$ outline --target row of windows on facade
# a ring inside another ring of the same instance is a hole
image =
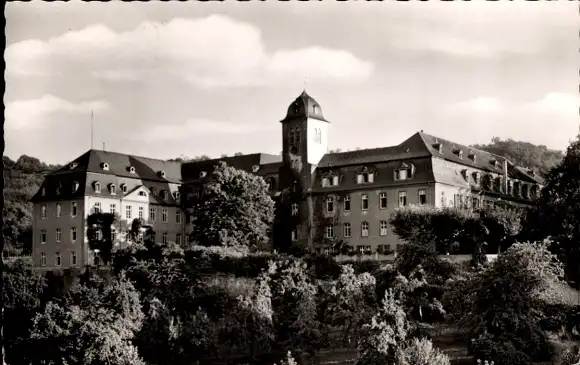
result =
[[[117,189],[115,184],[112,183],[108,185],[108,190],[111,195],[116,195]],[[96,181],[93,183],[94,193],[101,193],[101,186],[100,182]],[[161,190],[159,197],[163,200],[167,200],[169,197],[169,192],[165,190]],[[123,193],[126,194],[128,190],[127,184],[121,184],[120,188]],[[78,191],[79,183],[75,181],[73,184],[72,193]],[[180,197],[180,192],[174,192],[173,195],[175,200],[179,203]],[[61,191],[61,184],[57,184],[55,191],[56,195],[60,195]],[[151,194],[156,195],[156,188],[151,186],[150,190]],[[46,189],[44,186],[41,190],[41,195],[44,196],[46,195]],[[145,192],[142,191],[138,193],[141,196],[146,196]]]
[[[299,146],[301,141],[301,131],[300,127],[293,127],[295,128],[290,128],[289,133],[289,138],[288,138],[290,146]],[[314,129],[313,139],[315,143],[321,144],[322,142],[322,136],[321,129],[317,128]]]
[[[357,244],[355,253],[356,252],[362,255],[368,255],[372,253],[372,250],[370,245],[358,245]],[[315,250],[319,253],[322,253],[328,255],[337,251],[334,247],[320,247]],[[379,253],[383,253],[388,251],[389,245],[385,245],[381,244],[382,245],[377,245],[377,249],[376,252]]]
[[[334,213],[335,209],[335,196],[328,196],[326,199],[326,213]],[[401,207],[407,206],[407,195],[406,191],[399,191],[398,196],[398,206]],[[387,209],[387,195],[384,191],[379,194],[379,209]],[[427,203],[426,190],[424,189],[418,189],[418,201],[420,205],[424,205]],[[361,210],[365,211],[369,209],[369,199],[368,194],[361,194]],[[351,211],[351,197],[348,195],[343,197],[343,211],[347,212]]]
[[[125,208],[125,219],[133,219],[133,213],[132,206],[128,205]],[[156,208],[149,208],[149,221],[156,221]],[[168,208],[162,208],[162,222],[167,224],[168,220]],[[95,202],[93,209],[93,213],[102,213],[101,204],[100,202]],[[72,201],[71,206],[71,216],[74,217],[77,215],[77,203]],[[47,205],[41,205],[41,219],[47,219]],[[56,203],[56,216],[57,218],[62,216],[62,207],[60,203]],[[138,219],[144,219],[144,207],[138,207]],[[176,223],[181,224],[182,220],[181,215],[181,211],[177,209],[176,214]],[[116,214],[116,204],[109,204],[109,213]]]
[[[400,168],[394,169],[394,181],[401,181],[411,179],[414,177],[416,169],[414,165],[402,164]],[[357,174],[356,184],[361,184],[374,183],[375,173],[365,171]],[[339,185],[339,175],[332,175],[323,177],[321,183],[323,187],[330,187]]]
[[[55,252],[54,259],[54,266],[60,267],[62,264],[62,257],[60,252]],[[40,252],[40,266],[47,266],[47,256],[45,252]],[[70,255],[71,259],[70,260],[70,265],[75,266],[78,264],[77,259],[77,252],[71,252]],[[177,232],[175,242],[178,246],[182,244],[182,234]],[[167,244],[168,242],[168,234],[163,232],[162,237],[162,243]],[[98,255],[95,258],[95,264],[98,264]],[[112,240],[114,241],[116,238],[116,236],[113,236],[114,232],[112,232]]]
[[[365,221],[360,224],[360,237],[368,237],[370,233],[370,226],[368,222]],[[386,236],[388,232],[388,222],[385,220],[381,220],[378,225],[379,229],[379,236]],[[331,239],[335,238],[335,229],[334,225],[327,225],[325,228],[325,238]],[[352,227],[350,223],[343,223],[343,237],[348,238],[352,237]]]
[[[62,230],[58,227],[55,231],[55,243],[62,243]],[[47,230],[43,229],[40,232],[40,243],[44,245],[47,241]],[[70,232],[71,242],[75,242],[77,239],[77,227],[71,227]],[[181,245],[182,237],[181,233],[176,233],[176,243]],[[117,233],[114,229],[111,233],[111,240],[116,242],[117,237]],[[162,243],[167,243],[168,232],[164,232],[162,235]],[[100,240],[102,239],[101,232],[97,230],[96,234],[95,239]],[[128,237],[130,233],[127,231],[126,236]],[[143,237],[140,235],[140,239]]]

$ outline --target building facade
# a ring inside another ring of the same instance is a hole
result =
[[[515,165],[505,158],[421,132],[416,133],[396,146],[328,154],[328,132],[332,124],[324,118],[320,105],[304,91],[288,108],[286,116],[281,122],[283,150],[281,156],[261,153],[198,161],[172,162],[105,151],[91,150],[46,177],[38,193],[34,196],[33,243],[33,259],[36,266],[48,268],[80,267],[95,264],[95,254],[89,249],[86,234],[86,217],[95,212],[109,212],[119,215],[114,235],[115,244],[126,240],[126,231],[134,218],[140,218],[154,229],[158,241],[185,243],[194,212],[184,208],[218,161],[265,178],[275,201],[285,194],[289,197],[289,212],[292,217],[288,232],[289,240],[313,250],[327,250],[340,240],[358,252],[369,254],[382,250],[393,251],[400,242],[387,222],[396,208],[413,204],[440,207],[448,206],[475,208],[485,205],[506,205],[516,208],[529,207],[539,195],[543,179],[531,171]]]

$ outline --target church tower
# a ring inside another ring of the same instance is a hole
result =
[[[311,188],[314,178],[314,173],[323,156],[328,152],[328,135],[330,123],[323,116],[321,106],[304,91],[289,105],[286,116],[282,121],[283,166],[280,171],[280,187],[291,191],[289,199],[294,213],[297,207],[299,212],[293,217],[292,240],[304,247],[309,247],[312,242],[312,233],[314,228],[313,217],[313,203],[311,194]]]

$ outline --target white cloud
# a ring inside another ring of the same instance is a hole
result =
[[[447,112],[452,113],[468,113],[475,112],[494,113],[499,112],[502,108],[501,102],[494,98],[486,97],[480,97],[470,100],[456,103],[451,105],[447,107]]]
[[[77,31],[72,31],[46,41],[28,40],[11,45],[6,49],[5,56],[8,74],[17,75],[52,74],[61,72],[65,75],[72,70],[111,80],[139,79],[153,73],[161,77],[171,76],[185,79],[202,86],[222,86],[268,84],[273,80],[291,80],[307,77],[320,77],[325,80],[354,81],[368,78],[374,70],[371,63],[361,60],[348,51],[315,47],[267,52],[258,27],[220,15],[211,15],[204,18],[190,19],[176,18],[166,23],[145,21],[131,31],[116,32],[103,25],[93,25]]]
[[[76,104],[49,94],[37,99],[23,100],[18,100],[6,103],[6,107],[5,114],[7,127],[16,130],[21,130],[30,128],[34,128],[40,125],[53,115],[60,113],[79,115],[83,114],[87,115],[92,111],[100,111],[109,108],[109,104],[101,100],[96,100],[77,103]]]
[[[137,139],[145,141],[152,141],[165,140],[178,141],[192,138],[192,136],[203,139],[204,137],[211,136],[242,135],[262,131],[273,127],[269,124],[265,126],[248,123],[195,118],[190,118],[182,124],[159,124],[153,126],[143,133],[136,136]]]

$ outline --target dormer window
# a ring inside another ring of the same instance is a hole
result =
[[[471,151],[468,155],[468,157],[471,161],[472,160],[473,163],[476,163],[476,155],[472,152]]]
[[[329,186],[329,178],[327,177],[323,177],[322,180],[322,187],[326,187]]]
[[[109,190],[111,195],[115,195],[116,193],[116,185],[114,184],[110,184],[109,186]]]
[[[455,150],[455,154],[457,155],[459,159],[463,159],[463,151],[461,150]]]
[[[135,167],[133,166],[129,166],[129,172],[132,174],[136,173],[135,172]]]
[[[138,195],[141,196],[145,196],[143,197],[147,196],[146,192],[142,191],[139,191]]]
[[[168,194],[166,190],[161,190],[160,195],[162,200],[167,200],[168,196]]]
[[[433,143],[433,148],[437,150],[439,153],[443,153],[443,147],[441,143],[435,143],[434,145]]]
[[[313,105],[313,113],[316,114],[318,113],[319,109],[318,105]]]
[[[364,171],[366,172],[359,173],[357,176],[357,183],[360,184],[369,183],[373,183],[374,181],[374,173],[372,172]]]
[[[174,198],[176,202],[179,202],[180,200],[180,192],[177,192],[177,191],[173,193]]]
[[[71,162],[73,163],[70,163],[69,167],[72,171],[74,169],[79,165],[75,162]]]
[[[74,181],[72,185],[72,191],[74,194],[77,190],[78,191],[79,186],[79,182],[75,181]]]
[[[255,173],[259,171],[260,167],[259,165],[253,165],[252,168],[252,172]]]
[[[473,175],[474,182],[479,185],[481,181],[481,176],[480,172],[474,172]]]
[[[156,189],[155,187],[151,187],[150,190],[151,194],[156,195]]]
[[[101,187],[99,182],[95,182],[94,185],[94,189],[95,193],[101,193]]]
[[[461,174],[464,179],[464,180],[468,181],[468,171],[467,169],[463,169],[461,172]]]
[[[121,190],[124,194],[127,193],[128,189],[126,184],[121,184]]]
[[[106,171],[110,170],[109,169],[109,164],[105,162],[101,164],[101,168]]]
[[[396,181],[412,179],[414,175],[415,171],[415,165],[411,164],[402,163],[400,167],[399,168],[394,170],[394,180]]]
[[[494,166],[492,167],[498,168],[499,166],[499,162],[497,160],[493,159],[491,161],[490,159],[490,163]]]
[[[207,174],[207,172],[205,171],[201,171],[199,175],[201,177],[199,178],[204,178]]]
[[[164,171],[159,171],[158,173],[159,177],[164,178],[165,178],[166,174]]]

